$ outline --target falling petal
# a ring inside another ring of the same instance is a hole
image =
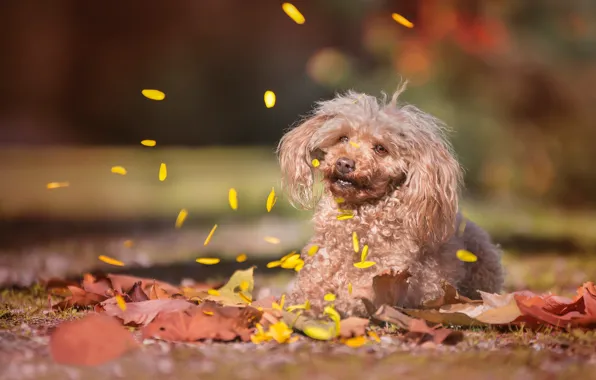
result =
[[[377,263],[370,261],[363,261],[365,262],[360,262],[352,264],[357,268],[364,269],[374,266]]]
[[[300,25],[305,23],[305,18],[301,13],[293,4],[289,3],[283,3],[282,6],[283,11],[295,22]]]
[[[363,263],[366,259],[368,255],[368,249],[369,249],[368,245],[365,245],[363,248],[361,256],[361,260]]]
[[[179,213],[176,220],[175,224],[175,228],[181,228],[188,214],[188,212],[186,209],[182,209]]]
[[[230,188],[232,189],[229,189],[229,203],[230,207],[234,210],[237,210],[238,207],[237,192],[234,188]]]
[[[247,255],[245,254],[240,254],[236,257],[236,261],[240,263],[245,262],[247,259]]]
[[[267,212],[270,212],[274,205],[276,200],[275,191],[273,187],[271,191],[269,194],[267,199],[266,206]]]
[[[352,234],[352,236],[353,248],[356,253],[360,251],[359,246],[359,242],[358,237],[356,232],[354,231]]]
[[[283,309],[284,303],[285,305],[285,301],[286,295],[285,294],[281,294],[283,295],[281,296],[279,304],[282,309]]]
[[[280,261],[272,261],[267,264],[267,268],[271,268],[278,267],[280,266],[282,262]]]
[[[198,263],[206,265],[212,265],[217,264],[221,261],[220,260],[219,258],[197,258],[196,261]]]
[[[357,143],[352,141],[348,142],[351,143],[349,144],[355,148],[360,148],[360,145]]]
[[[207,311],[203,310],[203,313],[208,316],[213,316],[214,314],[214,312],[212,311]]]
[[[217,224],[215,224],[213,228],[211,230],[209,234],[205,240],[204,242],[204,246],[207,246],[209,243],[217,227]]]
[[[313,256],[318,252],[319,248],[319,246],[317,245],[312,245],[308,250],[308,252],[307,252],[309,256]]]
[[[127,306],[126,303],[121,295],[117,294],[115,297],[118,306],[122,311],[126,311]]]
[[[280,242],[281,241],[277,238],[269,236],[265,237],[264,236],[264,241],[271,244],[279,244]]]
[[[165,163],[161,163],[159,171],[159,180],[164,182],[167,176],[167,168]]]
[[[363,336],[357,336],[348,339],[344,341],[344,344],[349,347],[354,348],[360,347],[366,344],[367,342],[367,338]]]
[[[116,266],[124,266],[125,264],[121,261],[115,259],[104,255],[100,255],[98,258],[102,261],[108,264]]]
[[[336,300],[336,296],[335,295],[331,293],[326,293],[324,297],[324,300],[328,302],[332,302]]]
[[[298,272],[304,267],[305,263],[304,261],[300,259],[299,261],[294,268],[295,271]]]
[[[348,294],[351,295],[352,295],[353,288],[352,283],[348,283]]]
[[[318,167],[320,166],[320,161],[317,159],[313,159],[312,162],[313,167],[317,168]]]
[[[355,216],[352,214],[342,214],[338,216],[337,215],[337,220],[344,220],[351,219]]]
[[[265,92],[264,96],[264,100],[266,107],[267,108],[271,108],[275,106],[276,100],[276,96],[274,92],[269,90]]]
[[[125,175],[127,174],[127,170],[124,167],[120,166],[114,166],[111,168],[111,172],[115,174]]]
[[[54,189],[63,187],[67,187],[69,186],[69,182],[51,182],[46,185],[47,189]]]
[[[154,140],[143,140],[142,139],[141,144],[148,147],[152,147],[156,146],[156,141]]]
[[[393,13],[392,16],[393,20],[394,20],[398,23],[408,28],[413,28],[414,24],[408,20],[404,17],[397,13]]]
[[[335,197],[335,202],[338,204],[344,203],[345,201],[345,199],[341,197],[337,197],[336,199]]]
[[[161,91],[154,89],[144,89],[143,91],[142,89],[142,94],[146,97],[152,100],[160,101],[164,99],[165,99],[165,95],[166,94]]]
[[[476,262],[478,258],[473,253],[466,250],[458,250],[456,253],[457,258],[462,261],[465,262]]]

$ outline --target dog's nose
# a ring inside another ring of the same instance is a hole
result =
[[[354,171],[355,169],[355,162],[352,160],[348,158],[344,157],[338,159],[336,163],[336,167],[338,171],[339,172],[343,174],[348,174]]]

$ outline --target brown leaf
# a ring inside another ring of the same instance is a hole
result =
[[[71,295],[61,302],[52,307],[56,309],[61,310],[72,307],[82,307],[93,306],[103,301],[108,297],[88,292],[78,287],[74,286],[67,286],[68,290],[70,291]]]
[[[409,284],[407,281],[410,276],[409,272],[403,271],[401,272],[394,272],[384,273],[373,278],[373,288],[375,297],[372,302],[374,306],[375,310],[384,305],[398,306],[404,303],[409,288]]]
[[[132,302],[140,302],[149,300],[149,298],[145,292],[143,290],[141,285],[142,283],[143,282],[139,281],[134,284],[132,288],[127,294],[131,301]]]
[[[108,298],[115,295],[112,286],[111,282],[105,277],[97,279],[91,274],[85,274],[83,278],[82,285],[83,289],[88,292],[93,293],[104,296]]]
[[[441,327],[434,329],[428,326],[424,320],[412,319],[408,328],[409,332],[407,335],[410,338],[418,339],[419,344],[423,343],[426,341],[431,340],[436,344],[444,344],[453,345],[463,340],[463,333],[460,331],[455,331]]]
[[[362,336],[366,334],[366,328],[369,324],[369,319],[360,318],[354,317],[350,317],[340,321],[340,336],[343,338],[349,338],[358,336]]]
[[[96,314],[90,314],[79,320],[64,322],[58,326],[51,335],[49,346],[52,357],[57,363],[71,365],[94,366],[110,361],[139,346],[130,332],[123,328],[121,324],[113,318]]]
[[[136,325],[146,325],[153,321],[158,314],[164,312],[176,312],[186,310],[196,305],[185,300],[176,299],[160,300],[151,300],[131,303],[127,303],[126,310],[123,311],[116,303],[115,299],[112,298],[102,303],[105,313],[110,316],[114,316],[122,320],[125,325],[131,324]]]
[[[180,289],[168,283],[151,279],[125,275],[109,274],[106,276],[111,282],[112,286],[114,290],[120,294],[124,294],[129,292],[132,288],[134,284],[140,281],[142,289],[144,290],[147,295],[149,289],[154,283],[159,285],[164,291],[171,295],[181,293]]]
[[[382,305],[376,312],[373,316],[375,319],[393,324],[400,328],[404,329],[408,329],[411,322],[412,318],[405,314],[387,305]]]
[[[164,290],[158,284],[154,282],[149,288],[149,299],[153,300],[160,299],[169,299],[171,298],[169,294]]]
[[[250,340],[254,325],[261,317],[261,312],[251,307],[238,307],[220,306],[213,302],[206,302],[183,311],[162,313],[151,323],[142,329],[143,338],[154,338],[177,342],[193,342],[208,339],[223,341],[230,341],[239,338],[244,341]]]
[[[443,288],[444,294],[440,298],[433,300],[425,302],[424,305],[425,308],[438,308],[444,305],[456,304],[467,303],[478,304],[482,304],[482,300],[473,300],[459,294],[455,287],[448,283],[444,283]]]

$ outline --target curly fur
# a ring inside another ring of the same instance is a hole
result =
[[[309,299],[315,311],[320,311],[324,303],[323,297],[327,292],[336,294],[335,308],[345,315],[362,315],[366,312],[361,298],[374,299],[372,281],[375,276],[389,272],[409,271],[409,291],[401,306],[419,307],[423,302],[443,295],[442,285],[446,281],[455,286],[465,297],[478,298],[477,290],[499,293],[503,280],[500,252],[483,230],[470,221],[465,221],[464,233],[455,233],[463,220],[458,211],[458,198],[462,177],[462,170],[447,142],[443,123],[413,106],[397,104],[397,99],[405,85],[395,93],[390,101],[351,91],[327,101],[319,102],[312,115],[286,134],[280,141],[278,153],[283,176],[282,183],[293,205],[306,209],[315,208],[314,235],[302,252],[305,265],[297,275],[293,288],[288,296],[288,301],[297,304]],[[352,266],[360,260],[360,252],[355,252],[352,243],[352,232],[357,232],[361,246],[369,245],[368,259],[377,264],[365,270]],[[475,263],[466,263],[457,259],[455,254],[458,249],[470,250],[479,258]],[[352,172],[343,173],[335,165],[340,158],[352,160],[355,166]],[[354,214],[354,218],[338,221],[337,216],[346,210]],[[318,253],[310,257],[307,253],[312,244],[320,247]],[[316,169],[312,162],[316,157],[321,163]],[[352,285],[353,291],[349,295],[348,284]],[[321,194],[315,194],[318,186]]]

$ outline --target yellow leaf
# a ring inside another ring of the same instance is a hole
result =
[[[369,249],[368,245],[365,245],[363,248],[361,255],[361,260],[363,263],[366,259],[368,255],[368,249]]]
[[[233,210],[237,210],[238,207],[237,192],[234,188],[230,188],[232,189],[229,189],[229,202],[230,206]]]
[[[325,301],[330,302],[334,301],[336,300],[336,296],[335,295],[331,293],[327,293],[326,295],[325,293],[324,299]]]
[[[152,100],[160,101],[164,99],[165,99],[165,95],[166,94],[161,91],[154,89],[142,89],[142,94],[146,97]]]
[[[313,159],[312,162],[313,167],[317,168],[318,167],[320,166],[320,161],[317,159]]]
[[[124,300],[122,296],[117,294],[115,297],[118,306],[122,311],[126,311],[127,306],[125,301]]]
[[[167,168],[165,163],[161,163],[159,171],[159,180],[164,182],[167,177]]]
[[[336,336],[333,328],[325,328],[318,326],[308,326],[303,329],[303,333],[313,339],[320,340],[330,340]]]
[[[206,265],[212,265],[217,264],[221,261],[220,260],[219,258],[197,258],[196,261],[198,263]]]
[[[156,141],[154,140],[143,140],[142,139],[141,144],[148,147],[152,147],[156,146]]]
[[[351,295],[352,295],[353,288],[352,283],[348,283],[348,294]]]
[[[278,267],[280,266],[282,262],[280,261],[272,261],[267,264],[267,268],[271,268]]]
[[[209,234],[205,240],[204,242],[204,246],[207,246],[209,243],[217,227],[217,224],[215,224],[213,228],[211,230]]]
[[[209,295],[215,296],[219,296],[220,294],[220,292],[218,290],[214,289],[210,289],[207,291]]]
[[[102,261],[108,264],[116,266],[124,266],[125,264],[123,262],[112,258],[104,255],[100,255],[98,258]]]
[[[465,262],[476,262],[477,260],[477,256],[473,254],[473,253],[466,250],[458,250],[456,253],[457,258],[462,261]]]
[[[115,174],[125,175],[127,174],[127,170],[124,167],[120,166],[114,166],[111,168],[111,172]]]
[[[344,343],[347,346],[353,348],[361,347],[367,343],[367,341],[366,337],[362,336],[355,336],[357,337],[350,338],[345,340]]]
[[[285,13],[295,22],[300,25],[305,23],[305,18],[301,13],[293,4],[287,2],[282,4],[282,8]]]
[[[236,257],[236,261],[240,263],[245,262],[247,259],[247,255],[245,254],[240,254]]]
[[[175,224],[175,228],[181,228],[188,214],[188,212],[186,209],[182,209],[179,213],[176,220]]]
[[[274,92],[269,90],[265,92],[264,96],[264,100],[266,107],[267,108],[273,108],[276,102],[276,96]]]
[[[413,28],[414,24],[401,15],[397,13],[393,13],[392,16],[393,20],[402,25],[408,28]]]
[[[373,266],[377,263],[370,261],[366,261],[362,262],[354,263],[354,265],[356,268],[365,269]]]
[[[47,189],[54,189],[63,187],[67,187],[69,186],[69,182],[51,182],[46,185]]]
[[[356,232],[354,231],[352,235],[353,247],[355,252],[359,252],[360,251],[359,246],[359,242],[358,237]]]
[[[313,256],[318,252],[319,248],[319,246],[317,245],[312,245],[308,250],[308,252],[307,252],[309,256]]]
[[[352,214],[342,214],[338,216],[337,215],[337,220],[345,220],[353,218],[355,216]]]
[[[268,236],[266,237],[264,237],[264,241],[265,241],[271,244],[279,244],[280,242],[281,241],[277,238]]]
[[[381,341],[381,340],[377,333],[371,330],[367,332],[368,336],[374,340],[378,343],[382,342]]]
[[[266,206],[267,212],[270,212],[274,205],[276,200],[275,191],[273,187],[271,191],[269,194],[267,199]]]

